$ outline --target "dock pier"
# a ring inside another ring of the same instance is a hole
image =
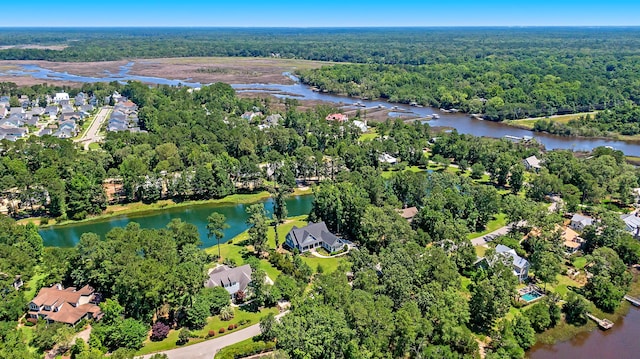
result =
[[[637,307],[640,307],[640,299],[635,298],[628,295],[625,295],[624,298],[625,299],[631,303],[633,305]]]
[[[600,319],[596,317],[589,313],[587,313],[587,317],[588,317],[596,322],[601,329],[606,330],[610,329],[614,324],[614,323],[607,319]]]

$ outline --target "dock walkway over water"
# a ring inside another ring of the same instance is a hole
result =
[[[640,307],[640,299],[635,298],[628,295],[625,295],[624,298],[625,299],[635,306],[638,307]]]
[[[596,322],[601,329],[606,330],[611,328],[614,324],[614,323],[607,319],[600,319],[596,317],[589,313],[587,313],[587,317],[588,317]]]

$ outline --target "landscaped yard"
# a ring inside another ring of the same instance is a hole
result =
[[[259,312],[251,312],[237,308],[235,308],[235,317],[228,321],[224,321],[220,320],[219,316],[209,317],[207,325],[202,329],[191,332],[195,336],[203,337],[207,336],[209,330],[213,330],[217,333],[215,337],[221,336],[218,333],[220,328],[225,328],[225,334],[233,332],[258,323],[260,319],[270,313],[277,314],[278,312],[277,308],[264,309]],[[164,351],[178,347],[176,343],[178,339],[179,330],[171,330],[167,338],[158,342],[146,341],[145,346],[138,351],[135,355],[142,355],[160,351]],[[243,320],[251,321],[243,326],[238,325],[238,328],[230,331],[226,330],[229,324],[237,324]],[[194,344],[205,340],[199,337],[198,339],[192,339],[188,344]]]
[[[302,259],[305,263],[309,265],[314,272],[318,272],[318,266],[321,266],[324,272],[325,273],[329,273],[333,272],[338,269],[339,265],[343,262],[347,262],[346,256],[337,257],[331,258],[321,258],[310,256],[303,256]]]
[[[474,232],[467,235],[467,239],[471,239],[483,236],[496,230],[499,228],[503,227],[507,224],[506,221],[506,215],[502,213],[498,213],[493,219],[488,222],[486,227],[484,231],[478,232]]]
[[[363,142],[372,140],[378,137],[378,135],[375,128],[368,132],[361,135],[358,140]]]
[[[529,129],[533,128],[536,121],[543,119],[550,120],[554,122],[562,123],[566,123],[573,119],[576,119],[583,116],[588,115],[594,116],[598,112],[587,112],[583,113],[579,113],[573,114],[552,116],[548,117],[544,117],[532,118],[517,120],[504,121],[504,123],[514,126],[521,127]]]

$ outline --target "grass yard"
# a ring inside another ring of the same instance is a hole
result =
[[[408,171],[416,173],[423,172],[426,170],[416,166],[408,166],[402,171],[404,172]],[[381,176],[385,179],[387,179],[391,178],[394,173],[399,172],[400,171],[394,170],[387,170],[382,172]]]
[[[527,118],[528,119],[514,120],[504,121],[504,123],[512,126],[517,127],[529,129],[533,129],[535,122],[542,119],[551,120],[554,122],[563,123],[568,123],[570,120],[577,119],[586,115],[594,116],[598,112],[584,112],[582,113],[571,114],[565,115],[559,115],[547,117]]]
[[[302,256],[302,260],[311,267],[314,272],[318,272],[318,266],[321,266],[325,274],[326,273],[331,273],[337,270],[340,264],[347,261],[346,256],[337,257],[331,258],[321,258],[310,256],[308,257]]]
[[[378,134],[376,129],[374,128],[372,129],[366,133],[364,133],[359,137],[358,141],[364,142],[365,141],[370,141],[378,137]]]
[[[583,256],[582,257],[578,257],[573,260],[572,264],[575,268],[580,270],[582,269],[586,266],[587,262],[587,258]]]
[[[557,275],[556,280],[557,278],[558,282],[554,284],[547,284],[547,289],[564,297],[566,296],[569,291],[569,287],[574,287],[578,288],[583,286],[581,284],[568,277],[564,275]],[[540,286],[544,289],[544,285]]]
[[[225,335],[232,332],[243,329],[254,324],[258,324],[260,319],[270,313],[277,314],[278,312],[277,308],[264,309],[259,312],[251,312],[235,308],[235,317],[228,321],[222,321],[218,316],[210,317],[206,326],[200,330],[192,331],[193,336],[205,337],[209,330],[215,330],[216,334],[215,337],[219,337],[218,330],[223,327],[225,328]],[[168,350],[178,347],[176,343],[178,339],[179,330],[171,330],[168,336],[163,341],[153,342],[149,340],[145,341],[144,346],[135,355],[143,355],[155,352]],[[240,326],[236,329],[231,331],[227,331],[228,324],[237,324],[242,320],[249,320],[250,323]],[[201,338],[193,339],[187,345],[205,341]]]
[[[477,238],[478,237],[483,236],[496,230],[506,225],[506,215],[502,213],[499,213],[491,220],[487,224],[485,230],[468,234],[467,237],[469,239]]]
[[[486,252],[488,249],[488,248],[482,245],[480,245],[474,247],[476,252],[476,255],[480,258],[484,257]]]

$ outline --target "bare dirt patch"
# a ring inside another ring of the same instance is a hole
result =
[[[29,49],[50,50],[59,51],[63,50],[69,46],[67,45],[37,45],[28,44],[24,45],[10,45],[0,46],[0,50],[15,49]]]

